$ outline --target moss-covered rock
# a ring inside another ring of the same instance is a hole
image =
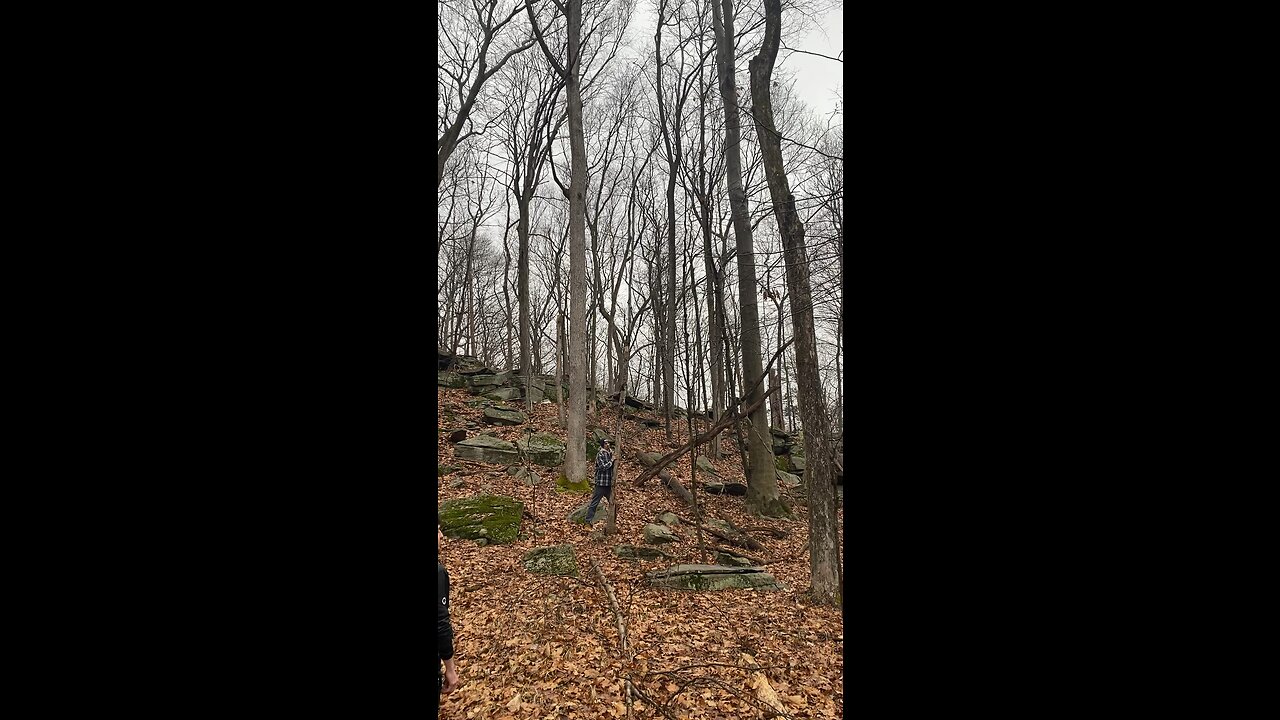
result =
[[[519,438],[516,443],[517,447],[525,453],[530,461],[545,467],[554,467],[564,463],[565,445],[557,436],[546,433],[534,433],[534,434]]]
[[[573,494],[589,494],[591,491],[591,486],[589,480],[585,478],[578,482],[573,482],[569,481],[565,474],[562,473],[557,477],[556,486],[557,491]]]
[[[526,570],[534,574],[567,576],[578,577],[578,572],[575,549],[573,545],[562,545],[534,548],[523,556],[522,563]]]
[[[788,456],[784,455],[776,455],[775,465],[776,469],[781,472],[789,472],[791,469]]]
[[[460,468],[455,466],[447,465],[438,465],[438,477],[443,477],[448,475],[459,470]]]
[[[524,503],[511,497],[491,495],[481,495],[441,502],[439,513],[441,529],[447,537],[487,541],[487,543],[507,544],[515,541],[518,535]]]

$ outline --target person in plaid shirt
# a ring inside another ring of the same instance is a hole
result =
[[[600,448],[595,461],[595,486],[586,517],[586,523],[591,523],[600,500],[608,497],[613,483],[613,457],[610,450],[610,445],[608,439],[601,439]]]

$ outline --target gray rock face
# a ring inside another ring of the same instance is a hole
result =
[[[455,455],[460,458],[495,464],[509,464],[520,461],[519,455],[514,444],[489,435],[479,435],[455,444]]]
[[[717,552],[715,556],[716,563],[723,566],[740,567],[751,567],[753,564],[749,559],[724,552]]]
[[[642,452],[636,457],[647,467],[653,467],[663,456],[653,452]]]
[[[525,486],[532,486],[536,484],[540,481],[540,478],[536,472],[527,471],[522,467],[516,470],[513,474],[516,480],[520,480]]]
[[[661,513],[655,518],[657,522],[669,527],[673,527],[681,525],[681,521],[674,513],[668,512]]]
[[[614,554],[618,557],[623,559],[640,560],[647,560],[670,559],[673,557],[661,549],[656,547],[652,547],[636,546],[623,544],[614,547]]]
[[[484,398],[497,401],[507,401],[521,398],[521,390],[517,388],[504,387],[488,392],[483,395]]]
[[[653,544],[657,544],[677,542],[678,538],[674,535],[670,529],[664,526],[655,524],[646,524],[643,530],[643,535],[646,543]]]
[[[483,374],[471,376],[470,381],[470,385],[474,393],[479,394],[490,391],[495,388],[507,384],[510,379],[510,373],[501,373],[494,375],[487,375]]]
[[[574,545],[561,545],[534,548],[523,556],[522,563],[526,570],[532,573],[546,575],[578,576],[578,570]]]
[[[565,446],[556,436],[545,433],[534,433],[534,434],[519,438],[516,443],[517,447],[526,453],[530,461],[545,467],[554,467],[564,462]]]
[[[691,590],[718,590],[738,588],[745,588],[763,590],[775,590],[779,588],[773,576],[757,567],[731,567],[719,565],[691,565],[677,565],[667,569],[648,573],[647,578],[649,583],[654,586]]]
[[[698,471],[709,473],[718,476],[719,474],[716,468],[706,456],[699,455],[696,460],[696,466]]]
[[[804,455],[797,454],[793,453],[790,459],[790,466],[798,473],[803,473],[806,467],[806,460]]]
[[[571,512],[566,516],[566,520],[581,525],[589,525],[586,521],[586,515],[589,508],[589,503],[585,503]],[[601,501],[597,508],[593,523],[598,522],[604,519],[607,508],[607,501]]]
[[[801,482],[800,478],[796,475],[779,470],[776,473],[779,484],[787,488],[796,488],[800,486]]]
[[[450,388],[465,388],[467,384],[465,378],[456,372],[450,371],[442,371],[438,373],[438,385]]]
[[[485,422],[492,424],[507,425],[521,425],[528,421],[523,412],[493,407],[486,407],[483,416]]]

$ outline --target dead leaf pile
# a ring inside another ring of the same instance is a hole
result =
[[[588,498],[556,491],[551,469],[532,467],[542,479],[534,486],[525,485],[502,466],[457,459],[447,434],[470,424],[469,437],[479,429],[512,442],[526,435],[525,426],[488,428],[480,423],[482,409],[466,404],[475,397],[460,389],[439,389],[438,463],[463,469],[439,480],[438,502],[488,491],[521,499],[533,519],[526,516],[516,543],[482,547],[465,540],[447,540],[439,556],[451,575],[451,611],[461,686],[442,699],[440,718],[565,720],[627,717],[626,678],[636,685],[630,718],[843,718],[843,625],[840,609],[806,604],[803,595],[809,583],[807,507],[792,502],[796,521],[754,517],[745,511],[742,497],[697,494],[705,516],[727,520],[738,527],[786,531],[781,540],[764,531],[750,533],[764,548],[748,554],[771,561],[767,568],[785,588],[780,592],[733,590],[701,593],[649,588],[643,573],[676,563],[715,562],[699,556],[692,527],[675,527],[685,541],[661,546],[678,559],[661,562],[621,560],[611,550],[619,543],[643,545],[642,528],[664,510],[689,519],[692,513],[655,479],[639,489],[629,483],[644,468],[634,457],[645,450],[664,454],[687,441],[683,417],[670,443],[663,429],[652,429],[628,417],[623,428],[623,454],[616,471],[618,493],[617,534],[600,542],[590,539],[591,529],[572,524],[564,517]],[[532,575],[521,566],[520,557],[533,547],[573,543],[578,554],[579,578]],[[616,624],[604,593],[592,580],[591,560],[595,559],[614,588],[626,617],[632,657],[622,658]],[[725,437],[723,460],[713,461],[723,479],[743,482],[741,460],[731,438]],[[528,425],[563,438],[555,405],[536,405]],[[612,437],[618,428],[616,410],[611,407],[588,419],[589,426],[601,424]],[[687,455],[668,469],[688,488],[689,460]]]

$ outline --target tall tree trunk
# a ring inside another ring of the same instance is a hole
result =
[[[732,0],[722,0],[723,18],[713,1],[713,17],[718,41],[717,46],[720,91],[725,111],[727,176],[737,250],[743,377],[758,379],[756,384],[744,389],[744,402],[750,407],[763,395],[760,325],[756,292],[757,280],[752,229],[743,185],[740,140],[740,122],[734,78],[734,33]],[[789,509],[778,492],[766,409],[763,402],[750,414],[748,442],[750,464],[746,508],[760,515],[772,517],[789,516]]]
[[[569,358],[570,388],[565,469],[569,480],[574,483],[586,479],[588,471],[585,452],[586,374],[586,246],[585,242],[586,190],[586,157],[581,89],[581,50],[582,0],[568,0],[568,48],[569,56],[567,86],[568,116],[571,156],[570,213],[570,317]]]
[[[520,367],[525,378],[525,386],[527,391],[532,378],[533,367],[531,331],[529,275],[530,271],[530,240],[529,236],[531,192],[524,192],[518,202],[517,240],[518,238],[517,289],[519,311]],[[532,412],[532,396],[526,391],[525,396],[526,411]]]
[[[777,369],[770,369],[770,388],[779,388],[779,392],[774,394],[770,399],[769,403],[771,411],[771,425],[784,430],[783,410],[782,405],[779,374]]]
[[[750,63],[753,110],[775,216],[782,236],[788,288],[792,305],[792,323],[796,348],[797,380],[800,392],[800,410],[804,428],[807,465],[805,475],[808,483],[812,596],[819,602],[842,605],[840,551],[833,468],[833,440],[820,377],[804,228],[799,218],[784,170],[780,139],[775,129],[770,94],[771,73],[779,45],[781,18],[781,0],[764,0],[766,19],[764,43],[759,54]]]

